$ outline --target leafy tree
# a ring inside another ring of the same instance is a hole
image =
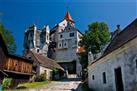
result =
[[[93,23],[89,25],[88,24],[88,29],[83,36],[81,41],[79,42],[80,46],[84,46],[86,50],[86,52],[89,52],[90,51],[94,54],[99,53],[105,45],[109,42],[110,38],[110,34],[108,30],[108,25],[106,23],[102,22],[97,22]]]
[[[108,25],[106,23],[102,22],[95,22],[93,23],[88,25],[88,30],[86,31],[85,32],[80,42],[79,43],[80,46],[84,46],[85,50],[85,52],[80,54],[79,55],[79,59],[82,66],[82,70],[83,69],[87,68],[88,62],[88,52],[90,51],[94,54],[96,54],[100,52],[105,45],[109,42],[110,38],[110,34],[108,30]]]
[[[11,53],[15,53],[16,51],[16,44],[14,38],[12,34],[9,30],[5,29],[5,28],[1,23],[0,26],[0,33],[2,36],[7,46],[8,52]]]

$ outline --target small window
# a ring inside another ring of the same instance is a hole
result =
[[[95,78],[93,74],[92,76],[92,80],[96,79]]]
[[[77,40],[75,40],[75,44],[77,44]]]
[[[70,37],[73,37],[74,35],[74,33],[70,33]]]
[[[39,49],[37,49],[37,53],[39,53]]]
[[[58,45],[61,47],[61,44]]]
[[[137,59],[136,61],[136,69],[137,67]]]
[[[64,37],[62,36],[64,35],[60,35],[60,38]]]
[[[68,28],[69,31],[71,28]]]
[[[49,37],[47,35],[47,41]]]
[[[103,83],[106,84],[106,73],[104,72],[102,73],[103,79]]]
[[[31,59],[30,55],[28,58],[29,59]]]
[[[66,43],[63,44],[66,46]]]

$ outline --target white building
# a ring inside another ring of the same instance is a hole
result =
[[[137,19],[136,19],[122,31],[118,33],[117,33],[108,46],[100,58],[96,59],[97,60],[92,59],[89,66],[88,67],[88,84],[90,88],[96,91],[137,91]]]
[[[68,70],[68,72],[73,74],[75,73],[79,74],[82,68],[79,62],[78,56],[77,53],[78,47],[79,49],[78,43],[81,37],[82,37],[82,33],[75,27],[75,23],[71,16],[69,12],[67,12],[62,22],[59,23],[53,28],[49,31],[49,27],[47,26],[45,26],[42,30],[36,29],[38,28],[34,25],[30,27],[29,28],[25,33],[24,46],[24,54],[27,55],[29,50],[35,50],[36,53],[43,54],[46,56],[55,60],[64,68]]]
[[[81,36],[82,38],[82,33],[75,27],[75,23],[71,16],[69,12],[67,12],[63,20],[63,21],[58,24],[52,29],[51,29],[50,33],[51,41],[57,45],[52,48],[51,58],[55,59],[58,63],[66,69],[67,69],[69,73],[75,73],[79,74],[81,70],[82,69],[80,64],[79,62],[78,55],[76,54],[78,47],[79,49],[78,43],[80,39]]]

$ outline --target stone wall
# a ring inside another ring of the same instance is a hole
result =
[[[89,87],[95,90],[96,91],[116,91],[115,76],[114,69],[121,67],[124,91],[136,91],[137,89],[137,62],[136,64],[137,56],[137,39],[134,39],[116,50],[112,52],[106,56],[102,58],[88,67],[88,79]],[[106,74],[106,84],[103,83],[103,77],[102,75],[104,71]],[[93,79],[94,77],[94,81]]]

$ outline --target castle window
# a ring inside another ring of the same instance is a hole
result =
[[[68,28],[69,31],[71,28]]]
[[[61,44],[58,45],[61,47]]]
[[[74,33],[70,33],[70,35],[68,36],[73,37],[74,35]]]
[[[33,37],[32,33],[31,32],[30,37]]]
[[[66,46],[66,42],[64,45]]]
[[[96,79],[95,78],[93,74],[92,76],[92,80]]]
[[[77,40],[75,40],[75,44],[77,44]]]
[[[103,83],[106,84],[106,73],[104,71],[102,74],[103,79]]]
[[[37,49],[37,53],[39,53],[39,49]]]
[[[64,37],[62,36],[64,35],[60,35],[60,38]]]
[[[47,35],[47,41],[49,37]]]
[[[30,55],[28,58],[29,59],[31,59]]]

